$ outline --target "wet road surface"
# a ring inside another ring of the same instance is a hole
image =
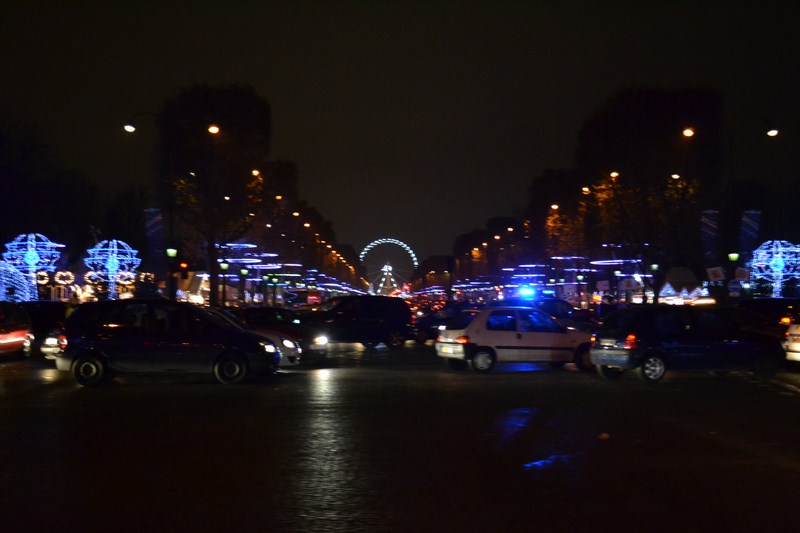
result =
[[[744,531],[793,528],[800,488],[800,395],[791,387],[758,383],[741,373],[720,380],[700,373],[669,376],[666,382],[652,387],[626,375],[617,382],[604,382],[596,375],[538,365],[507,365],[488,375],[451,371],[438,361],[431,347],[408,346],[396,351],[342,346],[324,366],[286,370],[269,382],[222,386],[203,376],[128,376],[94,389],[83,389],[45,360],[0,360],[0,445],[4,462],[0,475],[0,531],[80,530],[85,531],[579,531]]]

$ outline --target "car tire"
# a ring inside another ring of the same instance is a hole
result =
[[[607,380],[614,380],[620,378],[624,374],[625,370],[623,369],[617,368],[601,365],[596,365],[596,369],[598,374],[603,378]]]
[[[449,357],[446,361],[448,367],[453,370],[459,371],[463,370],[467,368],[467,362],[463,360],[459,359],[449,359]]]
[[[399,348],[405,346],[406,336],[402,331],[396,330],[390,332],[388,338],[384,343],[390,348]]]
[[[221,384],[235,384],[244,381],[248,374],[249,369],[245,358],[237,354],[231,353],[221,354],[215,363],[213,369],[214,376]]]
[[[667,370],[667,365],[663,356],[654,352],[646,354],[643,358],[640,366],[638,370],[639,377],[646,383],[657,383],[661,381],[665,375]]]
[[[72,374],[74,378],[81,386],[88,387],[96,386],[106,379],[107,373],[106,366],[102,360],[98,357],[90,355],[84,355],[77,358],[72,366]]]
[[[582,372],[587,372],[593,369],[594,365],[591,363],[590,350],[588,346],[585,346],[578,349],[575,354],[573,362],[578,370]]]
[[[470,365],[473,371],[477,373],[487,373],[491,371],[495,363],[495,354],[491,349],[485,348],[478,348],[472,355],[470,361]]]

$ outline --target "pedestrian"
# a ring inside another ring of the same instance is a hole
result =
[[[596,310],[596,316],[597,320],[602,322],[609,313],[613,311],[616,307],[615,299],[612,295],[608,294],[603,296],[601,303],[598,306]]]

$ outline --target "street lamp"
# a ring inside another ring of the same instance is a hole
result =
[[[177,285],[177,280],[175,277],[175,258],[177,257],[178,249],[171,247],[165,249],[167,259],[168,257],[169,275],[167,281],[167,286],[168,298],[173,300],[176,299]]]
[[[226,297],[226,276],[229,265],[224,259],[220,264],[220,269],[222,272],[222,295],[221,293],[222,306],[225,307],[227,306]]]

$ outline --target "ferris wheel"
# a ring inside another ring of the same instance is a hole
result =
[[[359,255],[359,259],[366,271],[367,278],[376,293],[383,294],[390,294],[395,292],[411,279],[411,275],[419,265],[416,254],[406,243],[394,238],[379,238],[366,245]]]

